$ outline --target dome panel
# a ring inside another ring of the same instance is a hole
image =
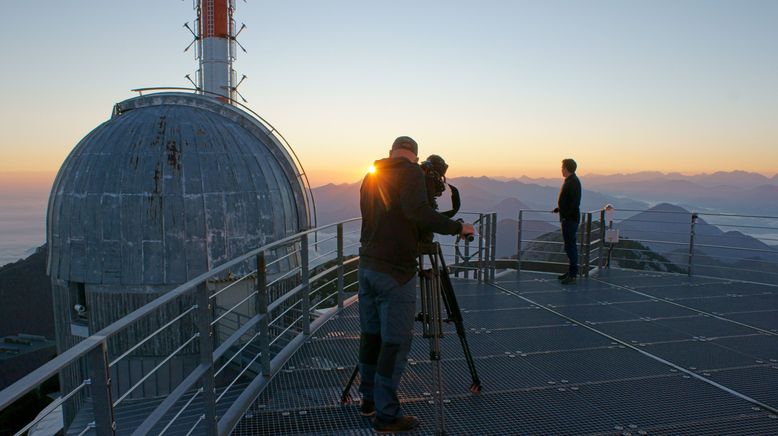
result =
[[[52,278],[97,284],[156,285],[179,284],[251,249],[294,233],[308,226],[304,189],[296,166],[278,141],[263,126],[243,111],[205,97],[190,94],[164,93],[135,98],[118,104],[115,115],[88,134],[74,149],[61,168],[52,190],[48,214],[49,264]]]

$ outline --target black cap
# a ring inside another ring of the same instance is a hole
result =
[[[401,136],[396,138],[392,146],[391,150],[395,150],[402,149],[408,150],[412,152],[416,155],[418,155],[418,145],[415,140],[407,136]]]

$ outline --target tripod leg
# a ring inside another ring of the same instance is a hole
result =
[[[429,322],[431,332],[430,339],[430,359],[432,364],[433,376],[435,387],[434,392],[436,416],[436,435],[445,435],[445,413],[443,405],[443,395],[441,357],[441,340],[443,333],[442,328],[442,316],[441,299],[443,298],[441,290],[442,287],[440,265],[440,258],[435,254],[430,254],[429,256],[432,269],[432,275],[429,288],[430,303]]]
[[[351,399],[350,390],[357,375],[359,371],[359,363],[355,367],[353,372],[349,380],[342,393],[341,400],[341,404],[347,404],[351,403],[352,397]]]
[[[448,321],[454,322],[463,350],[472,379],[472,383],[469,390],[474,393],[481,393],[482,387],[468,343],[461,313],[447,269],[440,247],[438,245],[439,257],[442,266],[440,274],[441,284],[441,291],[443,299],[448,315]]]

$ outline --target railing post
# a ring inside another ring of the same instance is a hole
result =
[[[688,261],[688,276],[692,276],[693,274],[694,245],[695,229],[696,222],[698,217],[697,213],[691,213],[690,234],[689,248]]]
[[[464,257],[465,257],[463,265],[465,270],[463,271],[465,279],[469,279],[470,275],[470,243],[467,238],[465,238],[464,247]]]
[[[494,283],[496,266],[496,261],[497,221],[497,214],[495,211],[491,216],[491,224],[490,228],[491,232],[490,236],[491,238],[491,250],[490,273],[489,281]]]
[[[483,262],[484,236],[484,227],[483,214],[479,212],[478,249],[478,265],[476,271],[477,279],[479,283],[483,281]]]
[[[584,254],[585,238],[585,228],[586,220],[584,214],[581,218],[578,228],[577,234],[579,247],[578,252],[578,257],[577,261],[578,265],[578,275],[581,276],[583,275],[584,265],[584,260],[585,252]]]
[[[338,309],[342,309],[344,304],[344,258],[343,223],[339,223],[337,226],[337,305]]]
[[[88,356],[90,383],[90,391],[93,403],[93,409],[95,421],[95,430],[98,435],[114,435],[116,430],[113,403],[111,392],[111,382],[108,363],[107,346],[104,339],[100,344],[89,352]]]
[[[270,341],[269,334],[269,318],[268,307],[267,284],[267,271],[265,251],[261,251],[256,255],[257,273],[255,287],[257,294],[257,314],[262,317],[259,323],[260,349],[261,351],[260,362],[263,376],[267,378],[271,376],[269,345]]]
[[[492,246],[491,231],[492,224],[491,219],[491,214],[486,214],[485,217],[485,249],[484,253],[483,274],[483,281],[488,283],[490,275],[491,247]]]
[[[219,316],[218,311],[219,308],[217,299],[215,297],[213,301],[210,307],[211,307],[211,319],[214,319]],[[213,328],[213,344],[220,343],[220,336],[221,334],[220,329],[221,325],[219,324]],[[216,292],[216,287],[214,282],[208,282],[207,285],[208,295],[211,295]],[[237,325],[235,328],[240,328],[240,318],[238,313],[236,313],[236,321]],[[228,319],[227,317],[222,320],[227,321]]]
[[[600,210],[600,240],[598,254],[599,252],[598,267],[600,269],[604,268],[605,252],[605,236],[606,232],[605,223],[605,209]]]
[[[592,213],[587,211],[586,218],[586,244],[585,263],[585,267],[584,274],[587,278],[589,275],[591,251],[591,235],[592,231],[591,227],[592,223]]]
[[[301,293],[301,300],[303,324],[303,332],[305,336],[310,335],[310,299],[309,290],[310,286],[309,279],[309,265],[308,234],[306,233],[301,235],[301,276],[302,282]]]
[[[215,407],[216,401],[214,373],[213,360],[214,340],[212,325],[212,306],[207,284],[203,282],[196,287],[197,313],[196,321],[199,334],[200,364],[208,366],[208,369],[202,377],[203,399],[204,430],[203,434],[210,436],[215,436],[217,433],[217,424]]]
[[[455,243],[455,247],[453,248],[454,254],[454,260],[453,265],[455,266],[451,268],[449,268],[453,270],[454,278],[458,278],[460,274],[460,268],[458,267],[462,258],[460,255],[460,251],[458,249],[458,245],[457,247]],[[465,240],[466,242],[466,237]]]
[[[517,225],[518,229],[517,234],[517,272],[521,270],[521,261],[522,241],[522,237],[523,215],[523,210],[520,210],[518,214],[518,221]]]

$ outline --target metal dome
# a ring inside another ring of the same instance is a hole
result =
[[[262,124],[242,110],[205,96],[182,93],[158,93],[126,100],[116,105],[112,117],[85,136],[70,154],[57,175],[50,198],[48,212],[49,271],[52,279],[99,284],[126,285],[166,285],[179,284],[250,249],[297,232],[309,226],[306,191],[295,162],[277,138]]]

